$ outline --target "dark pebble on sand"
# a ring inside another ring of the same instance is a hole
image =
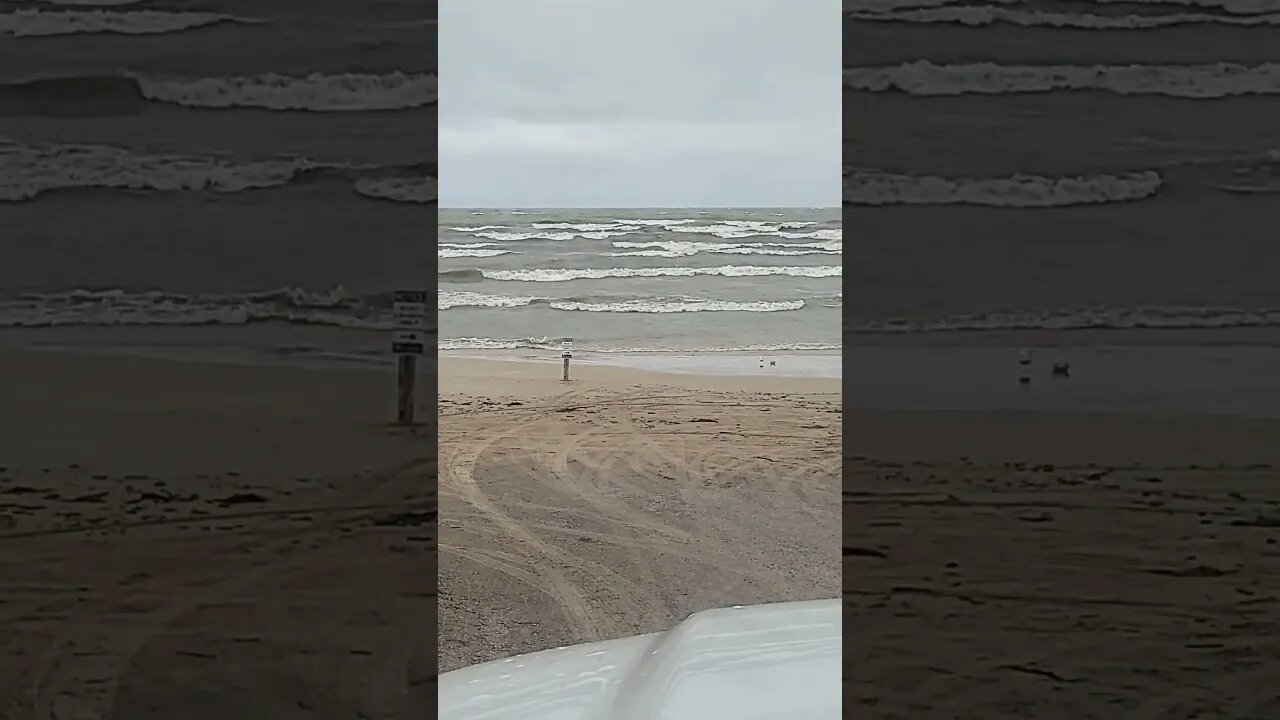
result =
[[[212,500],[212,502],[216,502],[223,505],[229,505],[249,503],[258,503],[267,502],[267,498],[255,493],[235,493],[224,498]]]
[[[1238,527],[1253,527],[1280,528],[1280,518],[1258,515],[1252,519],[1244,520],[1234,520],[1230,522],[1230,525]]]
[[[869,557],[886,559],[887,555],[883,552],[872,548],[856,547],[842,547],[842,556]]]

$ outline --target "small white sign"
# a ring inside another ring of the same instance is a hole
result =
[[[401,355],[425,355],[425,348],[427,321],[426,291],[418,290],[402,290],[393,292],[393,325],[392,352]]]
[[[573,342],[572,338],[562,338],[561,343],[562,352],[561,354],[563,358],[572,358]]]
[[[393,319],[394,330],[411,330],[424,331],[428,328],[427,319],[424,315],[423,317],[397,317]]]
[[[426,315],[426,307],[425,303],[408,302],[397,302],[393,304],[393,316],[398,319],[404,318],[409,319],[424,318]]]

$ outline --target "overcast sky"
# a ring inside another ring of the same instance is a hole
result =
[[[443,0],[440,4],[439,202],[441,207],[839,207],[840,194],[841,42],[840,3],[830,0]]]

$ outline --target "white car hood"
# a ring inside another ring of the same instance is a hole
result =
[[[696,613],[669,631],[539,652],[482,664],[442,674],[439,679],[438,708],[441,720],[837,720],[841,709],[841,605],[838,599],[718,609]]]

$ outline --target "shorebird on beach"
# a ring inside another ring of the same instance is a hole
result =
[[[1031,354],[1029,350],[1023,349],[1020,353],[1019,364],[1025,366],[1030,365],[1032,361]]]

